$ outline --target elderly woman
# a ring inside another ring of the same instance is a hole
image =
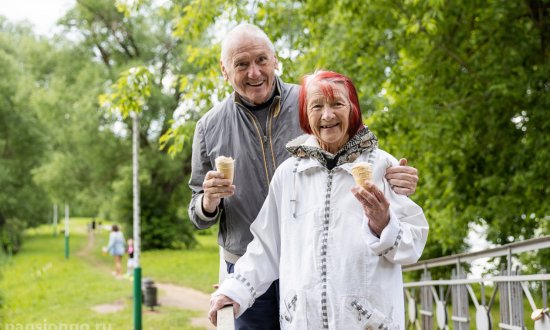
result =
[[[247,248],[246,254],[237,261],[234,271],[213,295],[209,316],[213,324],[217,322],[217,310],[232,303],[236,317],[241,316],[275,279],[280,278],[280,323],[282,329],[405,329],[401,265],[416,262],[421,255],[427,238],[428,225],[421,208],[405,196],[395,194],[384,177],[386,168],[397,163],[396,159],[377,147],[377,138],[362,122],[357,92],[350,79],[340,74],[327,71],[319,71],[303,79],[299,99],[299,114],[301,127],[307,134],[288,143],[287,148],[293,156],[278,168],[271,182],[269,194],[257,218],[251,227],[254,238]],[[366,181],[360,186],[356,185],[351,173],[352,166],[360,161],[372,164],[372,181]]]

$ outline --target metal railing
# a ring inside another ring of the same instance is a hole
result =
[[[405,283],[405,300],[407,308],[407,329],[413,328],[425,330],[438,329],[448,329],[451,321],[453,330],[478,329],[495,329],[524,330],[528,329],[543,330],[550,330],[550,316],[547,300],[547,283],[550,279],[550,274],[520,274],[520,263],[512,258],[518,254],[550,248],[550,235],[476,252],[453,255],[423,261],[403,267],[403,272],[423,271],[420,281]],[[494,258],[496,257],[506,257],[506,265],[498,275],[484,275],[477,278],[468,278],[465,272],[464,263],[470,263],[483,258]],[[453,265],[450,279],[432,280],[430,269]],[[500,296],[498,324],[495,324],[491,313],[497,294]],[[540,290],[539,307],[531,292],[535,289]],[[488,303],[486,301],[485,289],[493,287],[493,292]],[[530,309],[530,317],[526,323],[524,302]],[[479,286],[477,293],[474,289],[474,285]],[[473,311],[470,310],[470,303],[473,303]]]

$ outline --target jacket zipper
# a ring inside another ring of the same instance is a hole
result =
[[[274,109],[270,108],[269,112],[267,133],[269,136],[269,144],[271,152],[272,158],[273,168],[273,172],[275,172],[277,165],[276,159],[274,154],[273,145],[271,142],[272,140],[272,121],[274,114],[273,115]],[[280,107],[280,99],[275,107]]]
[[[268,138],[262,134],[261,135],[261,131],[259,127],[259,122],[251,111],[243,107],[248,115],[252,121],[257,134],[261,142],[262,153],[265,173],[267,182],[266,180],[267,187],[269,187],[270,178],[269,175],[267,163],[266,150],[265,152],[266,145],[268,141]],[[270,124],[271,120],[271,111],[270,109],[268,121]]]
[[[325,193],[325,206],[321,240],[322,240],[320,255],[321,263],[321,281],[322,285],[321,294],[321,311],[322,315],[323,329],[328,330],[329,328],[327,297],[327,273],[328,269],[327,264],[328,237],[330,217],[330,206],[332,190],[333,170],[328,170],[327,185]]]

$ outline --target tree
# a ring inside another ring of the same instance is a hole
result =
[[[549,4],[543,1],[507,2],[498,1],[449,3],[440,1],[340,1],[286,1],[251,3],[244,1],[219,2],[195,1],[184,6],[178,26],[182,26],[180,37],[189,28],[196,43],[211,37],[216,21],[235,22],[243,20],[253,22],[264,28],[278,47],[278,53],[283,55],[283,77],[289,81],[298,81],[298,76],[320,68],[342,72],[353,78],[360,94],[363,112],[371,129],[380,137],[380,146],[398,157],[407,157],[420,171],[421,181],[414,199],[423,206],[432,227],[424,257],[433,257],[461,251],[467,248],[464,240],[470,223],[482,223],[488,226],[487,238],[492,242],[502,244],[548,233],[548,226],[543,226],[550,218],[549,188],[549,173],[543,169],[550,158],[548,130],[550,125],[549,62]],[[194,31],[189,25],[194,19],[202,22]],[[175,140],[188,132],[183,131],[172,135]]]
[[[148,68],[151,73],[151,84],[150,97],[143,107],[146,111],[142,112],[140,130],[140,143],[143,155],[139,158],[145,176],[140,177],[141,194],[152,198],[143,198],[142,210],[143,248],[162,248],[180,246],[191,246],[195,243],[186,213],[181,210],[187,206],[182,204],[189,192],[179,192],[187,175],[181,171],[182,167],[166,166],[170,158],[165,151],[159,150],[158,137],[172,127],[170,122],[181,92],[173,86],[175,76],[179,70],[193,69],[181,65],[182,47],[170,34],[172,14],[168,7],[155,7],[148,1],[140,1],[133,7],[123,6],[115,7],[115,1],[94,1],[80,0],[74,8],[64,18],[63,22],[71,32],[84,36],[84,46],[88,47],[90,54],[95,54],[109,72],[112,79],[128,68],[139,64]],[[127,166],[120,165],[116,178],[112,181],[113,197],[110,203],[105,204],[105,209],[111,217],[131,225],[131,192]],[[110,124],[118,126],[120,132],[129,132],[129,121],[123,117],[114,115]],[[129,138],[129,134],[122,134],[118,137],[126,142]],[[131,227],[126,225],[127,234]]]
[[[80,45],[64,41],[57,41],[58,45],[50,57],[42,62],[49,70],[40,87],[35,89],[30,99],[33,104],[39,110],[39,117],[44,126],[44,132],[48,135],[45,160],[33,171],[35,181],[46,190],[56,204],[67,202],[71,205],[72,214],[87,216],[96,216],[100,211],[102,205],[111,200],[111,183],[117,177],[117,167],[126,160],[125,156],[130,154],[128,143],[117,136],[110,117],[99,111],[97,95],[102,92],[103,83],[108,77],[107,71],[99,64],[92,61]]]
[[[16,252],[20,249],[22,231],[27,226],[33,226],[45,220],[48,208],[47,196],[43,190],[33,182],[31,173],[33,168],[39,164],[43,156],[43,149],[45,142],[42,132],[43,128],[39,120],[35,109],[29,101],[28,97],[32,92],[32,85],[28,86],[29,82],[34,80],[32,74],[24,70],[18,60],[32,56],[34,51],[43,51],[46,47],[44,43],[34,40],[30,31],[25,26],[13,26],[0,17],[0,72],[3,78],[0,82],[0,165],[0,207],[0,243],[3,250],[11,254]]]

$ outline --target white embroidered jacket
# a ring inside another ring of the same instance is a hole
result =
[[[317,159],[310,157],[291,157],[277,169],[270,186],[269,194],[258,216],[251,227],[254,238],[247,248],[246,252],[235,265],[235,273],[225,280],[214,295],[224,294],[240,304],[239,316],[252,305],[256,297],[262,294],[275,279],[280,278],[280,321],[282,329],[405,329],[403,285],[400,265],[417,262],[421,255],[428,235],[428,224],[421,208],[407,197],[394,193],[384,177],[386,167],[398,164],[394,157],[382,150],[374,148],[360,154],[354,162],[369,161],[373,166],[373,181],[390,202],[390,222],[378,238],[369,229],[367,219],[360,204],[350,190],[355,185],[351,172],[352,163],[341,164],[329,171]],[[303,136],[292,142],[314,148],[320,148],[314,137]]]

